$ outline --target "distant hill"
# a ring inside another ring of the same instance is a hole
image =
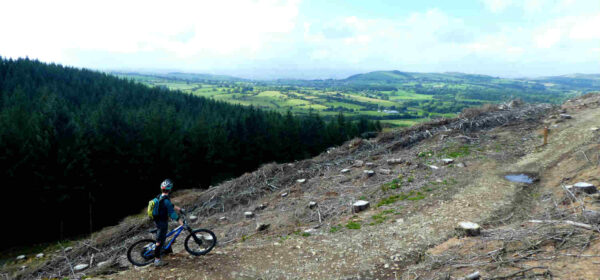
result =
[[[571,74],[569,75],[553,76],[549,77],[545,77],[530,79],[524,79],[524,80],[537,82],[538,83],[542,83],[548,87],[554,87],[559,86],[563,88],[586,88],[593,89],[597,90],[600,86],[600,74]]]
[[[110,73],[120,76],[141,76],[161,78],[173,80],[177,80],[194,82],[211,81],[227,81],[232,82],[243,81],[247,80],[240,78],[231,76],[196,73],[173,72],[167,73],[160,73],[126,72],[122,72],[114,71]]]
[[[432,82],[436,81],[443,82],[475,82],[490,81],[496,78],[490,76],[474,74],[468,74],[456,72],[436,73],[401,72],[397,70],[391,71],[377,71],[354,75],[347,78],[341,81],[349,83],[404,83],[412,81]]]
[[[259,80],[245,80],[227,76],[217,76],[201,74],[173,73],[160,76],[144,74],[129,74],[124,76],[144,83],[152,87],[175,89],[201,96],[234,104],[239,104],[283,112],[290,111],[295,114],[306,114],[317,111],[327,118],[335,117],[340,111],[354,118],[365,116],[371,119],[378,119],[391,126],[402,126],[409,125],[432,118],[453,116],[465,108],[482,104],[504,102],[517,98],[527,102],[559,103],[578,95],[600,90],[599,75],[578,74],[532,79],[514,79],[456,72],[432,73],[393,71],[376,71],[352,75],[344,79],[309,80],[293,79],[284,79],[267,81]]]
[[[415,77],[408,73],[395,70],[393,71],[377,71],[361,74],[353,75],[343,80],[349,82],[381,82],[383,81],[388,82],[403,81],[415,79]]]

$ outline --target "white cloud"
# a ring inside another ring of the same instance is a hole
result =
[[[504,11],[507,8],[513,4],[513,0],[481,0],[487,9],[495,13],[499,13]]]
[[[596,40],[600,39],[600,13],[593,16],[580,18],[578,17],[571,27],[569,32],[569,36],[571,39],[592,40]]]
[[[480,0],[480,1],[488,11],[495,13],[500,13],[507,12],[511,8],[516,8],[528,14],[538,13],[542,13],[546,15],[551,14],[555,14],[568,13],[570,10],[577,9],[588,6],[589,8],[593,8],[599,5],[597,0]]]
[[[490,70],[484,66],[493,61],[495,67],[504,63],[508,66],[499,72],[541,62],[556,62],[560,64],[581,63],[598,67],[597,61],[590,62],[590,55],[597,54],[600,38],[600,0],[527,0],[521,1],[481,0],[490,11],[501,13],[520,9],[524,12],[507,16],[495,15],[493,24],[461,18],[435,8],[392,18],[370,18],[363,14],[332,13],[331,17],[318,19],[302,16],[299,0],[282,1],[270,0],[177,1],[137,0],[126,1],[108,0],[101,2],[77,1],[23,1],[0,2],[0,55],[12,57],[26,56],[78,66],[101,68],[135,67],[146,68],[166,68],[196,71],[243,68],[252,69],[262,68],[281,69],[287,67],[301,69],[397,69],[411,71],[453,71],[476,72],[480,69]]]
[[[294,29],[298,12],[298,1],[255,1],[249,0],[235,1],[231,0],[219,1],[171,1],[141,0],[125,1],[111,0],[94,2],[61,0],[63,1],[18,1],[2,2],[0,8],[3,12],[0,22],[0,53],[5,56],[15,57],[20,56],[41,57],[47,60],[64,61],[69,50],[97,50],[120,53],[161,50],[185,57],[201,54],[222,54],[244,53],[250,55],[265,44]],[[192,36],[184,41],[177,40],[177,36],[183,31],[189,32]]]
[[[561,39],[561,33],[562,33],[561,29],[557,28],[549,28],[544,31],[540,34],[536,35],[534,39],[538,48],[550,48],[557,44]]]

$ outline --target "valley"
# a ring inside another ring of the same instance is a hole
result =
[[[311,111],[317,112],[325,118],[337,115],[341,112],[350,117],[366,116],[370,119],[378,120],[389,127],[405,127],[436,118],[455,117],[462,109],[487,103],[497,103],[517,98],[530,102],[547,102],[556,103],[589,91],[600,90],[600,77],[593,75],[577,75],[531,79],[507,79],[488,76],[457,73],[409,73],[397,71],[377,71],[353,76],[339,80],[287,80],[255,81],[226,76],[180,73],[154,74],[112,72],[118,76],[144,83],[150,86],[176,90],[225,102],[281,112],[291,111],[295,114],[307,114]]]

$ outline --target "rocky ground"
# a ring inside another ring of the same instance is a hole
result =
[[[380,136],[371,140],[355,140],[312,159],[291,164],[270,165],[204,192],[192,191],[179,193],[178,201],[184,205],[197,206],[194,214],[202,218],[192,226],[213,229],[221,242],[207,256],[193,257],[181,248],[182,237],[174,253],[166,258],[170,265],[163,268],[118,268],[127,265],[123,260],[123,248],[144,235],[139,233],[149,226],[141,222],[128,222],[93,236],[86,245],[80,245],[78,255],[71,256],[72,263],[87,262],[94,249],[113,253],[97,252],[91,268],[77,274],[69,272],[69,268],[49,269],[49,265],[62,266],[66,259],[52,258],[46,265],[19,275],[25,278],[55,276],[80,277],[85,274],[107,279],[460,279],[476,272],[484,279],[542,278],[569,279],[596,279],[600,273],[599,215],[596,220],[594,211],[599,205],[597,196],[576,191],[575,183],[582,181],[599,186],[600,132],[595,128],[600,127],[600,95],[591,95],[567,102],[560,108],[522,106],[518,104],[477,113],[469,119],[446,121]],[[456,228],[462,220],[476,223],[482,227],[478,236],[465,236]],[[506,181],[505,174],[528,174],[537,181],[530,184]],[[358,200],[369,201],[371,207],[357,213],[351,207]],[[102,248],[103,239],[122,238],[121,246]],[[545,125],[550,128],[548,144],[543,146],[542,129]],[[269,224],[268,230],[256,231],[257,224]],[[97,261],[110,261],[104,269],[97,268]],[[245,211],[252,211],[255,217],[245,218]],[[309,207],[309,202],[316,202],[316,207]]]

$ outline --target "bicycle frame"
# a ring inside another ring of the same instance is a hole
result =
[[[175,240],[181,233],[185,228],[185,226],[180,225],[167,234],[165,240],[171,236],[175,235],[174,236],[168,243],[165,247],[164,245],[163,247],[165,250],[171,247],[171,246]],[[150,256],[151,253],[155,250],[156,246],[156,244],[152,244],[152,246],[148,247],[148,249],[145,253],[144,251],[144,256]]]

